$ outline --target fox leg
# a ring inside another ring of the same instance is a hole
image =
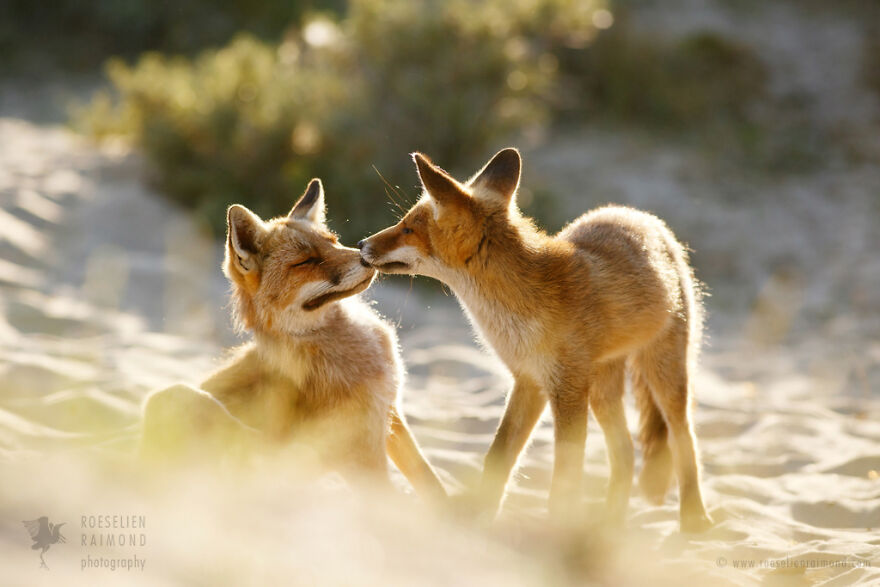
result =
[[[445,489],[434,471],[423,455],[405,420],[398,410],[393,404],[390,409],[390,432],[386,439],[386,447],[388,455],[404,476],[410,481],[417,493],[425,497],[438,500],[446,497]]]
[[[338,407],[333,415],[320,425],[321,429],[339,431],[339,435],[315,435],[321,461],[331,470],[335,470],[354,488],[365,487],[386,492],[393,492],[394,488],[390,478],[386,448],[386,432],[387,420],[377,412],[371,412],[369,417],[364,417],[363,411],[357,406],[352,405],[345,407]]]
[[[555,520],[564,521],[574,512],[582,492],[583,468],[587,430],[588,394],[571,385],[550,394],[550,401],[554,419],[555,444],[554,449],[554,464],[549,501],[550,516]]]
[[[649,385],[654,400],[668,426],[670,446],[679,484],[681,530],[687,532],[697,532],[707,530],[714,523],[706,512],[701,492],[697,448],[690,415],[690,388],[686,324],[677,323],[654,344],[640,353],[636,366]]]
[[[624,381],[624,361],[620,360],[602,365],[595,369],[591,378],[594,386],[590,395],[590,406],[597,421],[602,429],[605,438],[611,472],[607,494],[607,507],[609,519],[616,523],[621,523],[625,517],[633,482],[634,458],[633,445],[626,421],[623,401]]]
[[[146,397],[142,410],[142,433],[140,451],[142,458],[160,460],[187,455],[221,455],[234,453],[235,449],[243,449],[260,440],[260,434],[230,414],[224,405],[207,392],[182,384],[178,384],[162,390],[154,391]]]
[[[481,504],[489,515],[494,516],[501,504],[507,482],[519,456],[526,444],[545,407],[547,399],[535,383],[525,378],[518,378],[510,395],[502,418],[491,446],[486,456],[479,494]]]

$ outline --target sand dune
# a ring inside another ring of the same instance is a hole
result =
[[[657,508],[634,496],[624,533],[610,536],[601,526],[601,501],[608,473],[601,433],[591,419],[587,451],[587,510],[581,532],[552,535],[543,520],[552,459],[552,431],[545,417],[525,455],[502,517],[490,528],[480,528],[425,509],[413,498],[363,497],[332,476],[309,482],[272,461],[254,465],[247,474],[228,469],[190,472],[160,479],[145,475],[131,458],[138,432],[139,403],[147,391],[179,381],[195,382],[214,365],[224,346],[236,341],[228,326],[217,242],[191,219],[141,186],[137,159],[122,151],[96,150],[64,131],[4,118],[0,123],[0,347],[4,356],[0,366],[0,566],[4,584],[64,583],[199,584],[580,584],[592,582],[620,584],[876,584],[880,579],[880,401],[873,389],[880,353],[877,339],[841,342],[862,349],[850,377],[828,375],[827,339],[784,348],[775,344],[756,349],[746,330],[738,339],[728,334],[708,348],[698,380],[697,427],[702,449],[707,503],[718,525],[703,536],[679,535],[675,493]],[[509,379],[502,365],[477,347],[455,301],[388,278],[370,291],[379,308],[398,324],[409,374],[404,406],[418,438],[451,491],[474,480],[501,412]],[[122,532],[146,543],[120,546],[82,544],[107,532],[82,527],[82,515],[144,515],[146,528]],[[44,515],[66,524],[67,543],[53,546],[46,555],[51,571],[43,571],[21,521]],[[81,567],[101,558],[146,561],[142,570]],[[628,406],[631,427],[638,415]]]

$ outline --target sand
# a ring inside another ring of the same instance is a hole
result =
[[[546,414],[524,456],[500,518],[489,526],[424,506],[395,471],[396,497],[352,486],[333,475],[309,478],[284,458],[258,455],[248,467],[209,465],[156,476],[135,459],[140,403],[147,392],[179,382],[196,383],[217,364],[224,348],[241,341],[230,328],[219,237],[151,190],[141,160],[122,145],[93,146],[56,125],[65,100],[90,88],[63,80],[0,86],[0,543],[0,582],[4,585],[267,585],[685,585],[880,585],[880,224],[880,102],[862,84],[861,52],[867,29],[845,9],[674,0],[634,8],[634,24],[675,35],[697,30],[717,31],[757,49],[772,71],[771,94],[796,97],[818,137],[835,137],[820,166],[805,172],[775,175],[737,167],[718,155],[634,131],[600,127],[523,143],[526,189],[552,189],[559,223],[606,201],[627,204],[657,212],[694,249],[693,260],[710,291],[707,341],[696,381],[695,421],[702,454],[705,501],[718,525],[704,535],[683,535],[678,531],[676,494],[657,507],[634,495],[623,531],[602,526],[602,498],[608,475],[603,437],[591,417],[587,444],[585,513],[565,531],[551,528],[545,517],[552,458],[552,430]],[[502,410],[510,379],[503,366],[477,344],[454,299],[431,286],[387,277],[366,293],[397,327],[409,374],[402,404],[417,437],[452,494],[475,480]],[[42,517],[61,524],[66,541],[47,550],[45,571],[22,521]],[[628,419],[633,432],[638,417],[628,397]]]
[[[193,383],[210,370],[226,346],[237,341],[228,324],[225,285],[219,267],[221,243],[193,220],[145,187],[139,158],[118,147],[94,148],[65,130],[4,118],[0,122],[0,288],[2,361],[0,365],[0,569],[4,584],[299,584],[307,585],[388,584],[559,585],[592,583],[631,584],[874,584],[880,580],[880,406],[877,394],[880,342],[862,336],[856,318],[834,322],[840,341],[817,335],[786,344],[760,325],[776,319],[785,339],[792,327],[774,306],[790,307],[785,278],[755,289],[751,315],[717,318],[697,381],[696,423],[704,462],[705,500],[718,525],[700,537],[679,534],[675,492],[658,508],[634,496],[624,531],[611,534],[601,526],[601,501],[608,474],[603,438],[591,418],[587,448],[587,509],[580,532],[552,532],[546,521],[546,499],[552,460],[552,431],[546,415],[524,457],[503,514],[488,528],[425,508],[396,474],[401,497],[393,499],[352,488],[334,476],[308,480],[270,460],[247,469],[201,469],[160,477],[146,474],[132,457],[138,434],[139,402],[148,391],[181,381]],[[418,439],[452,493],[476,478],[511,382],[502,365],[478,347],[453,298],[388,277],[369,291],[378,309],[398,325],[409,374],[403,404]],[[22,522],[45,515],[64,526],[67,543],[53,545],[44,556],[51,570],[42,570]],[[143,516],[144,528],[91,528],[90,516]],[[106,540],[121,533],[125,544],[108,546]],[[627,414],[632,429],[638,417],[630,403]],[[855,347],[859,355],[840,358]]]

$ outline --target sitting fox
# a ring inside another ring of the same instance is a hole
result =
[[[387,460],[388,455],[421,495],[436,497],[446,495],[441,483],[421,453],[397,405],[403,374],[395,331],[355,295],[369,287],[376,272],[362,264],[358,250],[341,246],[325,224],[324,192],[320,180],[314,179],[288,215],[265,222],[240,204],[228,209],[228,233],[223,271],[232,284],[236,325],[253,333],[253,339],[235,351],[232,359],[203,382],[199,390],[180,385],[151,394],[145,404],[142,449],[147,455],[186,447],[172,445],[214,443],[237,445],[228,439],[277,443],[292,441],[307,448],[323,463],[344,473],[369,474],[383,482],[388,479]]]
[[[521,159],[516,149],[504,149],[468,182],[461,184],[418,152],[413,155],[425,193],[399,223],[358,243],[364,262],[382,272],[428,275],[450,285],[479,334],[513,373],[515,384],[486,460],[478,498],[493,516],[500,505],[510,473],[549,400],[555,431],[555,459],[550,494],[550,510],[553,517],[568,516],[580,497],[589,406],[605,434],[611,470],[606,506],[616,522],[623,521],[631,492],[634,458],[622,400],[625,372],[629,370],[640,411],[640,434],[645,459],[639,482],[649,499],[663,501],[675,462],[679,482],[681,529],[698,532],[712,525],[701,496],[696,443],[690,415],[692,372],[701,338],[702,314],[699,293],[685,250],[662,221],[648,213],[611,205],[583,215],[552,237],[540,232],[517,208],[514,197],[520,183]]]

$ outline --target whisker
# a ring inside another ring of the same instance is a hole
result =
[[[401,194],[398,186],[392,185],[382,173],[378,169],[374,164],[372,166],[374,170],[386,186],[385,189],[386,194],[401,211],[405,211],[404,206],[400,203],[408,204],[407,198]]]

